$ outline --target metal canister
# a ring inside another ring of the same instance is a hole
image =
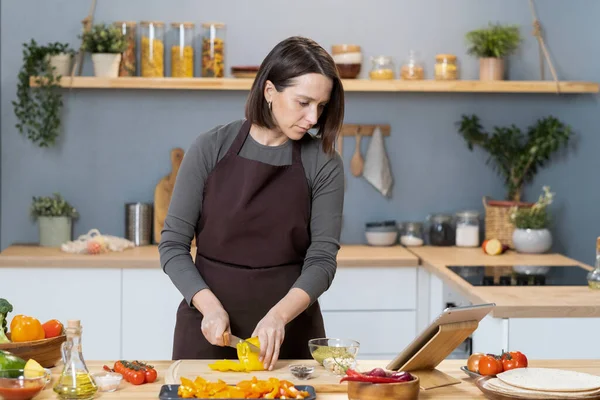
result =
[[[125,203],[125,237],[137,246],[146,245],[151,245],[152,233],[153,208],[152,204],[137,202],[139,203]]]

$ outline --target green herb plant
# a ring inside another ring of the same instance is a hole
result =
[[[29,43],[23,43],[23,63],[18,75],[17,92],[17,100],[12,102],[15,114],[18,120],[16,127],[20,133],[42,148],[54,146],[59,133],[61,119],[60,114],[63,104],[58,82],[61,77],[54,74],[54,68],[50,66],[49,56],[56,55],[62,53],[74,54],[74,51],[70,49],[68,44],[56,42],[42,46],[32,39]],[[37,87],[30,87],[30,77],[36,77]]]
[[[62,217],[64,216],[73,218],[77,218],[79,215],[77,210],[64,199],[60,193],[54,193],[53,196],[45,197],[47,196],[33,197],[30,211],[33,218],[42,217]]]
[[[548,206],[553,202],[554,193],[550,192],[550,188],[547,186],[543,186],[543,192],[535,204],[531,207],[515,207],[511,208],[510,218],[516,228],[521,229],[545,229],[549,227],[550,217],[548,210]]]
[[[504,26],[499,24],[493,24],[489,23],[488,27],[471,31],[466,34],[466,39],[469,46],[467,50],[468,54],[476,56],[480,58],[503,58],[516,51],[522,40],[518,26],[514,25],[508,25]]]
[[[490,154],[485,164],[491,164],[498,174],[504,178],[504,183],[508,190],[507,200],[520,202],[524,185],[531,182],[539,170],[549,163],[553,154],[561,148],[566,148],[573,134],[571,128],[552,116],[545,117],[529,127],[525,135],[515,124],[507,127],[495,127],[491,134],[484,132],[479,119],[476,115],[469,116],[463,115],[462,120],[457,123],[459,135],[462,135],[471,151],[477,145]]]
[[[83,40],[82,45],[83,50],[92,53],[121,53],[126,50],[127,44],[124,36],[121,30],[117,27],[104,24],[97,24],[92,27],[92,29],[79,37]]]

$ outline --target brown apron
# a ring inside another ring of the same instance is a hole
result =
[[[202,213],[196,240],[198,248],[195,264],[201,276],[229,314],[231,333],[242,338],[250,337],[258,323],[274,305],[286,295],[300,275],[306,252],[310,244],[310,193],[301,160],[301,145],[299,141],[293,141],[292,165],[274,166],[237,155],[248,136],[251,124],[245,121],[227,153],[217,164],[205,182]],[[183,300],[179,306],[174,336],[173,359],[237,359],[236,349],[210,345],[201,332],[202,314]],[[315,302],[286,326],[285,337],[280,350],[280,359],[311,359],[307,343],[309,339],[326,336],[319,302]]]

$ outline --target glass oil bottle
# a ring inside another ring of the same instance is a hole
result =
[[[59,399],[68,400],[75,399],[79,400],[92,399],[98,390],[98,388],[87,368],[82,353],[82,346],[81,342],[82,328],[79,320],[69,320],[67,325],[66,334],[67,339],[61,346],[64,367],[56,385],[53,389],[57,394]]]
[[[596,255],[595,268],[593,271],[589,272],[587,276],[588,284],[591,289],[600,289],[600,237],[598,237],[596,244]]]

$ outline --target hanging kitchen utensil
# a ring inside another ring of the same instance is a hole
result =
[[[360,149],[361,136],[360,131],[360,126],[358,126],[355,134],[356,140],[356,144],[355,151],[351,160],[350,166],[352,174],[357,177],[362,175],[364,164],[364,160],[361,154]]]

